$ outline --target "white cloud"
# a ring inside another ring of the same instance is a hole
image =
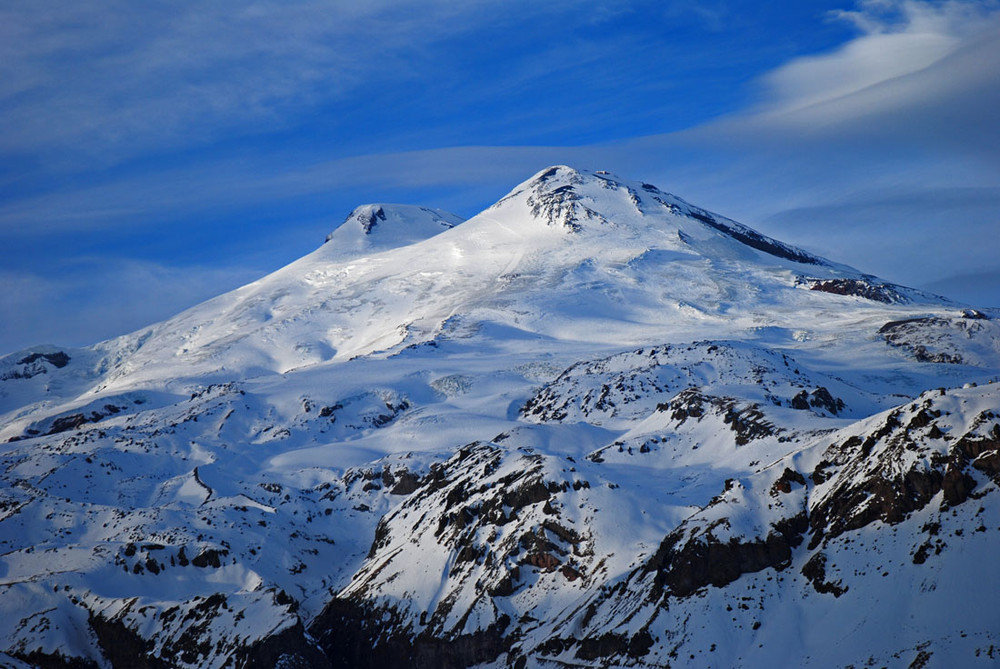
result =
[[[836,17],[852,21],[863,33],[831,53],[798,58],[767,74],[760,82],[763,98],[759,107],[732,120],[738,126],[753,124],[758,130],[810,134],[854,132],[867,137],[873,134],[862,126],[872,123],[874,131],[893,137],[897,130],[910,131],[923,122],[921,130],[936,142],[935,134],[944,139],[955,134],[945,123],[963,118],[996,102],[1000,91],[1000,3],[955,1],[935,3],[912,0],[880,0],[863,2],[858,10],[837,12]],[[995,124],[976,117],[976,129],[995,136]],[[894,129],[899,116],[916,112],[917,118]],[[969,94],[988,96],[983,100],[968,99]]]

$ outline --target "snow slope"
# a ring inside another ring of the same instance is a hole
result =
[[[318,250],[271,275],[132,334],[82,349],[36,347],[0,358],[0,658],[42,665],[73,657],[103,666],[126,666],[137,654],[165,666],[685,666],[893,665],[987,666],[1000,647],[996,616],[985,595],[998,585],[985,556],[998,547],[997,456],[1000,437],[1000,333],[994,316],[879,279],[767,237],[647,184],[559,166],[543,170],[467,222],[444,212],[400,205],[366,205],[355,210]]]

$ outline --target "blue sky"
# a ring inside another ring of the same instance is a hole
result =
[[[788,241],[886,278],[985,306],[1000,306],[1000,7],[996,0],[817,2],[509,0],[175,2],[0,0],[0,303],[0,353],[39,343],[81,345],[133,330],[277,268],[314,249],[354,206],[373,201],[425,204],[472,216],[546,164],[564,163],[640,179]]]

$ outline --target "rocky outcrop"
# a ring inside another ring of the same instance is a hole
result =
[[[861,279],[848,279],[844,278],[819,280],[815,279],[806,280],[810,290],[824,292],[839,295],[860,297],[869,300],[887,304],[906,303],[910,300],[899,291],[899,287],[889,283],[879,282],[873,277],[866,277]]]
[[[810,582],[818,593],[825,594],[831,594],[835,597],[839,597],[847,591],[847,587],[842,587],[841,582],[829,582],[827,579],[826,569],[827,557],[823,552],[817,552],[806,562],[801,571],[802,575]]]
[[[961,364],[991,367],[995,365],[1000,349],[1000,323],[975,310],[966,310],[962,315],[951,317],[938,316],[932,317],[924,316],[887,322],[878,331],[889,346],[899,349],[917,361],[928,363]]]
[[[835,381],[807,372],[790,357],[746,342],[699,341],[684,345],[667,345],[642,348],[608,357],[578,363],[568,368],[526,401],[519,412],[522,418],[534,422],[581,421],[607,423],[646,417],[655,411],[672,410],[681,422],[685,416],[677,412],[686,405],[694,405],[700,395],[702,404],[714,402],[723,412],[736,407],[747,419],[740,417],[732,424],[733,430],[742,433],[743,444],[773,430],[752,413],[767,405],[787,405],[824,410],[831,415],[841,415],[847,407],[845,400],[834,396],[820,380],[832,385]],[[734,399],[734,387],[746,390]],[[755,437],[756,428],[767,428]]]
[[[329,660],[329,666],[335,669],[459,669],[494,660],[508,650],[510,643],[503,634],[509,624],[509,619],[500,620],[486,629],[472,633],[441,637],[427,631],[417,634],[410,633],[411,626],[390,608],[374,607],[362,601],[334,598],[311,624],[309,631]]]
[[[27,379],[48,373],[51,368],[60,369],[66,367],[71,359],[69,355],[63,351],[54,351],[44,352],[36,351],[17,360],[7,369],[0,372],[0,381],[8,380]]]
[[[805,514],[798,514],[775,525],[765,537],[730,538],[724,541],[713,536],[714,527],[710,526],[693,537],[686,537],[682,527],[667,536],[645,568],[656,573],[656,588],[668,595],[686,597],[707,586],[724,587],[744,574],[758,572],[768,568],[783,569],[791,564],[792,549],[802,543],[802,534],[809,528]]]
[[[151,613],[151,607],[138,605],[136,600],[109,600],[93,599],[79,603],[89,609],[88,626],[105,661],[114,669],[167,669],[202,666],[231,666],[237,669],[280,666],[296,669],[327,669],[330,665],[323,653],[306,633],[304,626],[293,612],[299,604],[284,592],[269,590],[233,599],[222,593],[196,598]],[[240,621],[254,620],[248,628]],[[270,621],[260,627],[261,616]]]
[[[548,226],[562,227],[571,232],[581,232],[584,220],[606,221],[603,216],[584,204],[574,187],[583,183],[581,175],[574,170],[564,167],[552,167],[536,177],[530,186],[532,191],[526,200],[533,217],[545,221]],[[551,180],[560,175],[566,183],[553,187]]]
[[[777,435],[784,431],[767,418],[756,403],[740,402],[734,398],[713,396],[704,394],[697,388],[690,388],[679,393],[669,404],[670,417],[680,426],[689,419],[700,420],[707,414],[711,413],[719,416],[734,434],[734,440],[737,446],[743,446],[754,440]]]
[[[510,435],[499,435],[505,446],[480,441],[463,447],[446,461],[433,464],[412,493],[379,521],[365,564],[310,628],[336,666],[429,666],[462,667],[495,659],[518,637],[519,623],[507,615],[517,604],[497,600],[519,597],[524,591],[582,587],[592,575],[589,538],[563,516],[563,509],[579,507],[591,485],[570,463],[505,447]],[[401,595],[403,574],[415,569],[443,576],[441,591],[431,602],[418,607]]]
[[[329,660],[313,639],[307,634],[300,620],[293,625],[254,643],[248,647],[238,649],[234,654],[234,666],[238,668],[252,669],[256,667],[280,667],[284,669],[330,669],[332,666]]]
[[[995,462],[1000,463],[1000,423],[990,423],[995,417],[991,411],[980,414],[966,434],[953,441],[946,435],[953,428],[944,424],[949,415],[936,408],[933,397],[925,397],[922,402],[886,414],[867,434],[854,436],[829,448],[811,477],[816,484],[826,484],[820,495],[815,495],[810,509],[811,547],[818,546],[820,542],[880,521],[890,525],[902,522],[912,513],[926,507],[940,492],[943,508],[960,505],[967,500],[979,484],[975,472],[991,475]],[[838,470],[836,474],[829,473],[830,467]]]
[[[815,265],[822,265],[826,264],[823,260],[804,251],[778,241],[737,223],[714,215],[707,211],[692,207],[687,213],[704,224],[750,247],[776,257],[799,263]]]
[[[829,390],[821,386],[811,391],[803,390],[793,397],[790,403],[791,408],[802,410],[809,410],[812,408],[824,410],[833,415],[837,415],[845,408],[845,404],[842,399],[833,397]]]
[[[170,669],[172,663],[154,655],[155,644],[151,641],[144,639],[135,631],[119,620],[109,619],[99,614],[91,613],[89,624],[107,661],[115,668],[156,669]]]

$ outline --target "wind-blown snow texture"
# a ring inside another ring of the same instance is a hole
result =
[[[271,275],[135,333],[79,350],[40,346],[0,358],[0,664],[51,666],[241,667],[894,666],[991,666],[1000,661],[1000,579],[993,560],[1000,545],[1000,327],[995,316],[890,283],[784,244],[645,184],[559,166],[544,170],[468,222],[444,212],[396,205],[360,206],[320,249]]]

